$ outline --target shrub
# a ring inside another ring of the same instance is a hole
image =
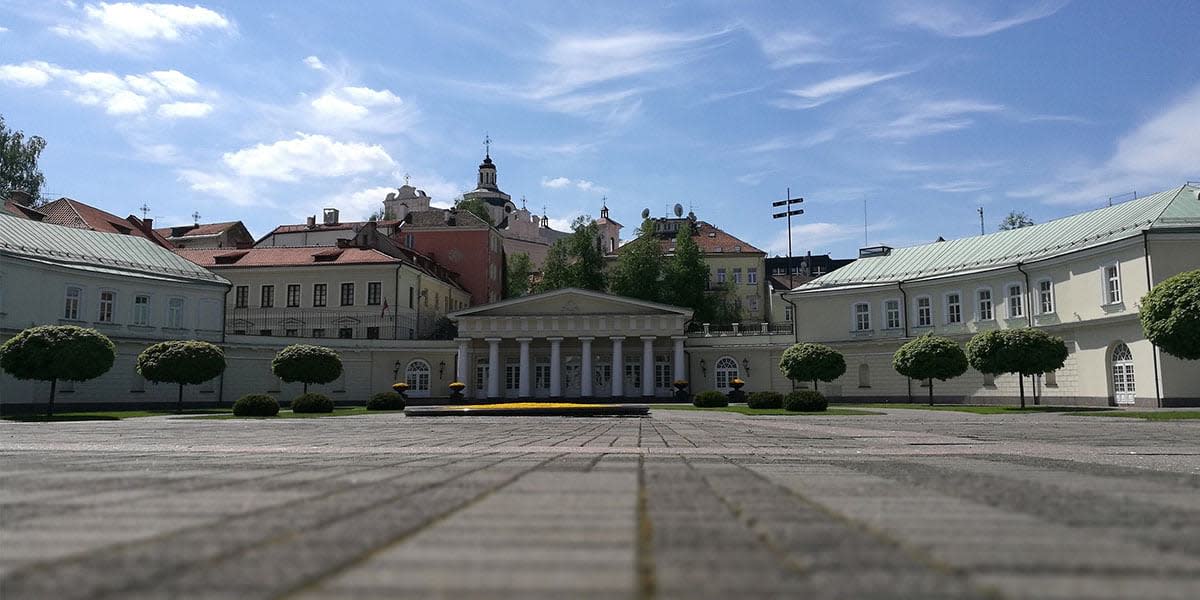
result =
[[[178,385],[177,412],[182,412],[183,386],[203,383],[220,375],[224,370],[226,365],[223,351],[215,345],[208,342],[198,341],[171,340],[151,345],[140,353],[137,359],[137,372],[149,381],[173,383]]]
[[[232,413],[236,416],[261,417],[277,416],[279,410],[279,404],[273,397],[263,394],[250,394],[239,398],[234,404]]]
[[[1062,339],[1035,328],[1020,328],[987,331],[977,334],[968,341],[966,351],[969,364],[978,371],[989,374],[1016,373],[1018,378],[1021,408],[1025,408],[1024,376],[1044,373],[1061,368],[1070,353]]]
[[[371,397],[366,406],[367,410],[403,410],[405,406],[404,398],[399,393],[393,392],[386,392],[382,393],[378,393]]]
[[[334,409],[334,405],[333,401],[324,395],[316,393],[307,393],[299,396],[294,399],[291,404],[291,408],[294,413],[332,413]]]
[[[305,394],[310,383],[323,384],[336,380],[342,373],[343,366],[339,355],[334,350],[325,347],[301,344],[295,344],[286,347],[279,352],[272,361],[272,372],[285,382],[303,382]]]
[[[1200,270],[1195,270],[1170,277],[1153,288],[1141,301],[1140,316],[1146,338],[1167,353],[1186,360],[1200,360]]]
[[[724,407],[728,406],[728,400],[726,396],[719,391],[709,390],[696,394],[693,398],[693,404],[697,407]]]
[[[811,390],[802,390],[789,393],[783,400],[783,408],[789,411],[798,412],[819,412],[824,411],[828,408],[828,403],[825,397],[819,391]]]
[[[0,368],[17,379],[51,381],[48,413],[52,416],[57,380],[84,381],[96,378],[110,370],[115,360],[115,346],[109,338],[95,330],[72,326],[39,326],[25,329],[0,346]]]
[[[828,382],[832,381],[843,375],[846,370],[844,358],[840,353],[826,345],[813,343],[800,343],[792,346],[785,350],[780,361],[780,371],[792,381],[812,381],[815,389],[817,380]]]
[[[748,398],[747,403],[749,408],[760,409],[777,409],[782,408],[783,399],[783,395],[777,392],[771,391],[760,391],[751,393]]]

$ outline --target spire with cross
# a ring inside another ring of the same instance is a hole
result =
[[[485,158],[490,158],[490,147],[491,141],[490,136],[485,131],[485,138],[484,142],[485,146]]]
[[[405,186],[409,185],[410,181],[410,174],[406,173],[404,176]]]
[[[201,218],[200,212],[199,214],[198,211],[194,211],[191,216],[192,216],[195,225],[198,225]]]
[[[146,203],[144,203],[139,210],[142,214],[142,219],[145,220],[148,216],[150,209]]]

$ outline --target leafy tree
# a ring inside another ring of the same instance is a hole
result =
[[[1154,344],[1173,356],[1188,360],[1200,360],[1200,269],[1178,274],[1167,279],[1153,288],[1141,301],[1140,317],[1146,337]]]
[[[115,346],[108,337],[95,330],[72,326],[39,326],[25,329],[0,346],[0,368],[17,379],[50,381],[51,385],[47,415],[53,415],[57,380],[86,381],[98,377],[110,370],[115,360]]]
[[[616,266],[611,275],[611,292],[623,296],[657,302],[665,301],[665,283],[663,278],[664,260],[662,249],[658,239],[653,234],[650,220],[646,220],[639,230],[636,238],[622,247]]]
[[[458,336],[458,328],[456,324],[447,317],[443,315],[438,317],[433,323],[431,331],[425,339],[436,340],[451,340]]]
[[[571,234],[555,241],[550,248],[543,266],[542,279],[535,288],[540,292],[570,287],[575,287],[600,291],[606,290],[607,279],[604,270],[604,259],[601,247],[598,226],[590,217],[582,216],[573,221]]]
[[[319,346],[300,344],[293,344],[282,349],[272,361],[272,372],[286,382],[303,382],[303,393],[308,393],[309,383],[322,384],[334,381],[342,374],[343,366],[339,355],[332,349]]]
[[[1034,221],[1024,212],[1012,211],[1003,219],[999,226],[1000,231],[1011,230],[1034,225]]]
[[[0,195],[6,195],[7,191],[16,190],[26,192],[35,201],[39,197],[45,182],[44,176],[38,167],[38,160],[47,143],[41,136],[32,136],[26,140],[23,132],[6,128],[4,117],[0,114]]]
[[[833,381],[845,373],[846,367],[843,355],[827,345],[812,343],[798,343],[785,350],[780,361],[780,371],[791,380],[812,381],[815,391],[818,380],[828,382]]]
[[[478,198],[469,199],[465,199],[460,196],[454,200],[454,206],[459,210],[469,212],[477,216],[482,220],[490,225],[495,225],[484,201]]]
[[[531,287],[531,278],[533,270],[532,263],[527,253],[517,253],[507,257],[505,276],[505,298],[513,298],[527,295]]]
[[[1025,408],[1024,377],[1056,370],[1062,367],[1069,353],[1062,339],[1035,328],[1018,328],[983,332],[974,336],[967,344],[967,355],[970,366],[981,372],[991,374],[1014,373],[1018,374],[1021,408]]]
[[[720,286],[710,290],[710,270],[692,234],[692,225],[684,221],[676,234],[674,254],[663,268],[664,302],[694,310],[694,319],[698,322],[730,323],[740,320],[740,310],[733,300],[729,285]]]
[[[929,405],[933,406],[933,379],[945,380],[959,376],[966,372],[968,365],[967,356],[959,345],[949,338],[928,334],[907,342],[894,353],[893,366],[897,372],[907,377],[922,380],[929,380]]]
[[[379,208],[373,212],[368,216],[367,220],[373,222],[383,220],[394,220],[395,216],[391,211],[384,208]]]
[[[226,365],[223,351],[217,346],[208,342],[195,341],[172,340],[151,345],[138,355],[136,368],[139,374],[149,381],[174,383],[178,385],[177,406],[177,414],[182,412],[183,386],[199,384],[217,377],[224,371]]]

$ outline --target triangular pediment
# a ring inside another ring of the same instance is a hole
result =
[[[453,319],[464,317],[541,316],[574,315],[665,315],[691,317],[693,311],[685,308],[634,299],[577,288],[566,288],[470,308],[448,315]]]

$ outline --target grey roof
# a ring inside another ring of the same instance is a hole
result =
[[[71,268],[96,272],[114,273],[171,280],[189,280],[228,285],[228,281],[205,269],[141,237],[80,229],[0,215],[0,253],[42,262],[57,264]]]
[[[796,288],[796,291],[809,291],[833,287],[880,284],[920,279],[948,274],[989,270],[1040,260],[1086,248],[1141,235],[1142,230],[1169,230],[1184,227],[1200,227],[1200,199],[1196,198],[1200,187],[1189,184],[1112,206],[1017,229],[966,238],[895,249],[888,255],[863,258]]]

